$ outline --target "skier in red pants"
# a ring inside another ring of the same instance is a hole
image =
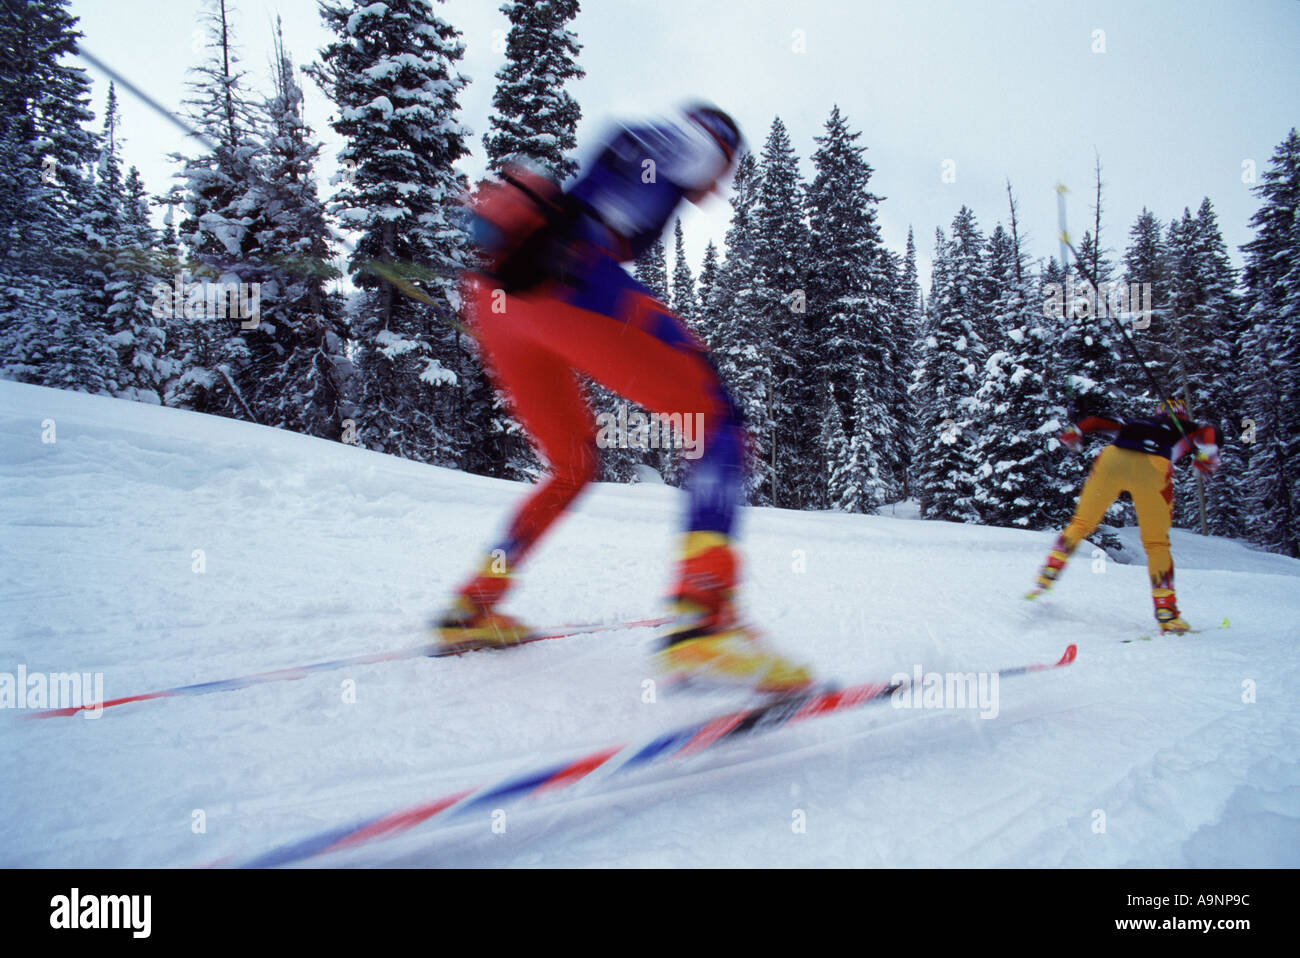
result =
[[[480,191],[470,223],[487,265],[463,278],[465,311],[492,379],[546,459],[551,472],[515,512],[506,532],[459,591],[437,628],[445,648],[508,646],[529,634],[525,626],[498,610],[520,563],[599,471],[594,421],[574,373],[581,373],[653,412],[703,418],[702,453],[688,479],[689,516],[672,597],[673,617],[657,657],[660,669],[674,677],[700,678],[780,693],[808,686],[809,671],[768,648],[741,620],[734,605],[739,565],[731,537],[744,479],[745,434],[739,413],[711,364],[706,347],[669,310],[620,266],[651,246],[683,199],[696,202],[712,191],[731,168],[742,140],[734,120],[718,109],[700,105],[675,122],[620,129],[572,188],[563,192],[546,178],[514,165]]]

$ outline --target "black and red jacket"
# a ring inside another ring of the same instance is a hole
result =
[[[1074,424],[1080,434],[1098,433],[1113,436],[1113,444],[1121,448],[1137,451],[1166,458],[1175,463],[1194,446],[1210,457],[1217,455],[1222,436],[1215,425],[1209,423],[1199,424],[1179,415],[1177,422],[1166,412],[1152,418],[1122,420],[1093,415],[1084,416]]]

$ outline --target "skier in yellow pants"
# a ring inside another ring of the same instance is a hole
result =
[[[1156,418],[1125,421],[1087,415],[1060,434],[1061,442],[1076,449],[1085,434],[1096,432],[1115,436],[1114,441],[1097,458],[1081,494],[1072,521],[1058,537],[1038,575],[1036,588],[1028,597],[1033,598],[1050,588],[1062,571],[1071,553],[1100,523],[1108,508],[1122,492],[1129,492],[1136,509],[1142,542],[1146,553],[1156,618],[1162,631],[1181,632],[1190,629],[1178,612],[1173,582],[1174,570],[1169,538],[1173,506],[1173,464],[1194,447],[1194,465],[1207,475],[1217,470],[1219,433],[1214,425],[1197,424],[1187,419],[1184,404],[1171,400]]]

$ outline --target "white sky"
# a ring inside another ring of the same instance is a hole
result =
[[[1056,253],[1055,182],[1071,186],[1070,229],[1078,237],[1090,223],[1095,150],[1103,163],[1103,243],[1118,256],[1143,204],[1165,221],[1210,196],[1235,261],[1258,202],[1242,179],[1245,160],[1264,171],[1274,148],[1300,120],[1300,1],[1120,0],[586,0],[572,26],[584,47],[579,59],[588,76],[569,87],[583,107],[579,153],[614,118],[656,115],[692,98],[709,98],[735,114],[753,147],[760,150],[773,116],[783,117],[809,179],[809,157],[832,105],[837,102],[868,148],[885,243],[901,253],[909,224],[914,228],[923,275],[928,276],[935,226],[947,228],[962,203],[972,206],[985,233],[1006,216],[1005,181],[1009,177],[1018,200],[1020,225],[1034,257]],[[165,104],[179,110],[189,69],[201,60],[200,0],[71,0],[87,49]],[[461,97],[462,121],[474,131],[471,177],[483,171],[482,143],[501,54],[491,49],[508,25],[495,0],[450,0],[437,11],[462,31],[466,54],[459,69],[473,81]],[[329,39],[313,0],[234,0],[236,37],[253,85],[266,91],[273,19],[283,17],[287,47],[300,67]],[[139,167],[150,192],[164,192],[175,169],[165,155],[188,147],[182,134],[125,91],[120,91],[126,162]],[[721,245],[731,209],[716,199],[683,217],[694,273],[709,237]],[[330,105],[311,79],[304,78],[309,123],[326,144],[322,181],[332,174],[340,141],[328,125]],[[95,84],[94,109],[100,114],[108,79],[88,67]],[[941,179],[945,160],[955,161],[956,182]],[[1099,30],[1104,31],[1104,52],[1093,52]]]

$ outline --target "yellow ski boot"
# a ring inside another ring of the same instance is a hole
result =
[[[503,559],[490,556],[474,577],[458,592],[451,605],[434,626],[437,640],[436,647],[441,652],[464,651],[475,649],[509,647],[529,637],[533,631],[517,620],[493,609],[513,583]]]
[[[442,652],[467,651],[477,649],[510,647],[526,639],[533,633],[531,629],[516,619],[490,609],[482,609],[464,596],[457,596],[452,605],[435,626],[438,650]]]
[[[725,536],[717,533],[694,532],[688,535],[679,571],[679,583],[672,598],[674,622],[665,629],[662,648],[656,655],[656,665],[671,681],[687,685],[696,684],[749,688],[759,692],[781,694],[807,689],[813,682],[809,670],[768,647],[753,629],[739,622],[732,601],[736,580],[737,560]]]

